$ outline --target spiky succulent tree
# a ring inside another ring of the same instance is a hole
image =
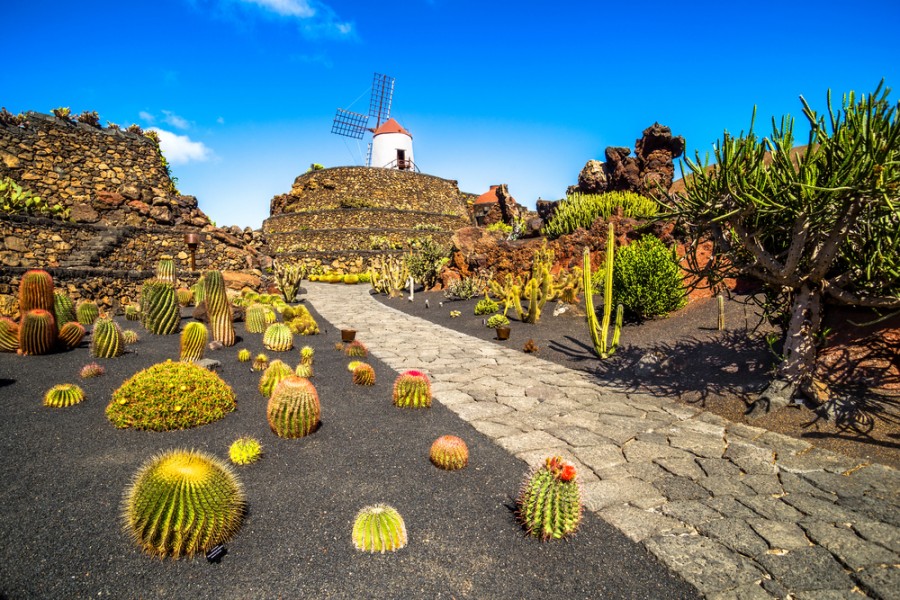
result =
[[[771,137],[759,139],[752,129],[736,137],[727,134],[715,146],[715,165],[707,167],[687,159],[692,175],[686,178],[686,191],[668,198],[671,210],[693,234],[694,250],[703,239],[712,238],[715,250],[709,264],[700,265],[695,253],[688,253],[693,270],[716,285],[724,278],[740,274],[758,279],[765,288],[764,316],[783,329],[782,360],[772,381],[756,402],[755,414],[785,405],[812,379],[825,302],[890,310],[900,308],[900,123],[897,103],[892,103],[883,82],[869,95],[845,94],[839,109],[834,109],[828,92],[827,113],[819,114],[801,97],[804,115],[810,128],[806,147],[794,149],[794,121],[788,116],[773,124]]]

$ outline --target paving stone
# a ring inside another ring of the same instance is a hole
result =
[[[880,492],[885,495],[896,494],[898,489],[900,489],[900,471],[880,464],[871,464],[869,466],[855,470],[849,476],[850,481],[864,485],[869,488]]]
[[[670,447],[666,445],[652,443],[635,440],[627,443],[623,445],[623,452],[626,458],[630,462],[650,462],[658,458],[673,458],[690,459],[693,455],[683,450]]]
[[[535,450],[551,448],[559,446],[565,446],[565,443],[551,435],[543,431],[531,431],[497,439],[496,441],[501,447],[514,454],[531,450]]]
[[[564,441],[571,446],[576,447],[586,447],[603,445],[608,443],[608,440],[582,427],[572,425],[549,428],[545,430],[552,435]]]
[[[853,575],[862,589],[871,596],[883,600],[895,600],[900,597],[900,568],[896,565],[884,567],[871,567]]]
[[[781,499],[763,495],[757,495],[738,498],[739,502],[764,518],[775,521],[794,522],[804,518],[804,514],[782,501]]]
[[[697,456],[720,459],[726,448],[725,444],[721,438],[712,437],[708,434],[688,432],[668,435],[668,442],[673,447],[683,449]]]
[[[742,475],[740,468],[729,461],[719,459],[701,458],[697,458],[696,462],[703,470],[706,475],[710,477],[731,478],[740,479]]]
[[[718,542],[702,536],[663,536],[645,540],[646,547],[663,562],[706,595],[723,592],[743,585],[754,584],[762,578],[763,574],[752,561],[734,552]]]
[[[853,583],[847,575],[842,567],[826,549],[819,547],[810,547],[792,551],[782,555],[766,554],[757,559],[760,565],[791,592],[852,589]]]
[[[896,553],[900,554],[900,529],[889,524],[872,521],[861,521],[853,524],[853,529],[865,539],[878,544]]]
[[[639,419],[643,419],[646,415],[646,411],[636,408],[630,404],[626,397],[619,397],[612,395],[604,395],[600,402],[590,408],[594,412],[612,417],[618,417]]]
[[[875,498],[868,496],[853,496],[841,498],[836,503],[841,507],[855,512],[870,520],[875,520],[888,523],[896,527],[900,527],[900,507],[896,503],[897,493],[891,498]]]
[[[600,481],[599,479],[592,471],[584,465],[571,453],[569,448],[565,447],[557,447],[555,448],[532,450],[521,452],[514,455],[526,463],[531,469],[544,465],[547,458],[554,456],[560,456],[573,465],[576,469],[578,479],[584,484]]]
[[[836,527],[826,523],[806,523],[802,525],[808,536],[812,541],[826,548],[845,565],[855,570],[874,565],[900,562],[898,555],[876,544],[864,540],[851,530],[843,527]]]
[[[852,460],[839,457],[831,453],[820,450],[812,447],[810,450],[802,453],[787,455],[779,454],[776,459],[776,463],[781,470],[797,474],[825,470],[833,472],[842,472],[853,468],[857,464]]]
[[[496,403],[496,393],[494,388],[492,388],[476,385],[467,385],[462,386],[462,390],[473,398],[476,402],[485,403]]]
[[[745,521],[734,519],[722,519],[708,521],[695,525],[698,531],[703,534],[746,556],[754,557],[764,553],[769,549],[768,543],[755,532]]]
[[[659,508],[660,512],[666,515],[677,519],[687,524],[695,527],[699,524],[708,521],[722,519],[723,515],[699,501],[693,500],[686,501],[670,501],[663,505]]]
[[[641,508],[652,508],[664,504],[667,500],[650,484],[635,478],[630,477],[621,479],[586,482],[583,486],[585,506],[596,511],[612,506],[630,503]]]
[[[813,592],[799,592],[792,595],[795,600],[860,600],[865,597],[859,589],[855,588],[848,590],[817,590]]]
[[[700,412],[700,410],[695,408],[676,403],[669,403],[671,404],[666,404],[661,407],[666,413],[670,414],[680,420],[687,420],[692,418]]]
[[[625,470],[632,476],[650,483],[654,483],[661,480],[671,478],[670,474],[655,464],[650,462],[640,462],[636,463],[626,463],[624,466]]]
[[[710,497],[710,492],[690,479],[683,477],[667,477],[654,482],[654,486],[670,501],[702,500]]]
[[[487,436],[493,438],[506,437],[522,433],[519,429],[504,423],[499,423],[489,420],[474,420],[469,423],[477,430]]]
[[[752,441],[757,439],[768,431],[763,428],[747,425],[742,423],[730,422],[726,426],[726,438],[731,442],[733,442],[735,438],[747,441]]]
[[[760,445],[771,449],[777,453],[777,458],[780,458],[802,452],[807,451],[812,448],[812,444],[801,440],[773,432],[769,431],[765,431],[755,439]]]
[[[509,407],[498,404],[494,402],[477,402],[455,405],[450,408],[464,420],[468,421],[494,418],[512,411]]]
[[[753,583],[744,585],[734,589],[714,594],[708,596],[709,600],[768,600],[779,597],[768,593],[760,584]]]
[[[695,480],[706,475],[693,458],[659,458],[652,461],[674,476],[686,477]]]
[[[622,418],[622,422],[617,424],[600,421],[598,416],[597,420],[584,422],[578,421],[569,421],[566,419],[560,419],[560,422],[570,422],[581,425],[593,432],[620,445],[634,438],[634,436],[646,430],[645,424],[641,420]]]
[[[772,451],[753,444],[740,441],[731,441],[722,456],[730,460],[744,472],[750,474],[775,474],[779,471],[775,465],[775,457]]]
[[[748,519],[747,522],[752,529],[767,542],[771,549],[792,550],[808,547],[811,545],[804,532],[799,526],[794,523],[769,520],[757,518],[758,519]]]
[[[625,459],[619,447],[613,444],[598,444],[593,446],[573,448],[573,452],[583,463],[596,472],[607,468],[625,464]]]
[[[754,490],[757,494],[768,495],[777,495],[784,492],[779,479],[775,474],[767,474],[763,475],[757,474],[747,475],[740,481]]]
[[[532,398],[528,398],[523,396],[501,396],[497,395],[497,401],[498,403],[516,410],[525,412],[534,409],[539,403],[538,401]]]
[[[713,476],[709,477],[704,477],[697,480],[698,484],[708,490],[715,496],[722,496],[741,497],[755,495],[756,493],[753,489],[745,485],[738,477],[722,476]]]
[[[474,400],[469,394],[456,390],[450,390],[446,391],[433,391],[433,396],[434,400],[446,406],[451,406],[473,402]]]
[[[831,502],[803,494],[788,494],[782,498],[783,501],[792,506],[812,519],[832,523],[853,523],[870,519],[851,510],[844,509]]]
[[[676,520],[658,513],[651,512],[627,505],[619,505],[606,508],[598,513],[602,518],[617,528],[633,541],[638,542],[650,537],[661,535],[678,535],[691,532],[684,525]]]
[[[733,497],[729,496],[714,497],[704,501],[707,506],[715,510],[727,518],[748,519],[753,518],[757,518],[759,515]]]
[[[785,492],[792,494],[801,494],[816,497],[827,500],[833,503],[837,501],[838,497],[832,493],[823,491],[798,475],[786,472],[779,472],[779,478]]]

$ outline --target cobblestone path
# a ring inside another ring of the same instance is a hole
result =
[[[555,453],[575,463],[584,485],[586,506],[650,551],[709,598],[757,599],[770,598],[823,599],[900,598],[900,474],[888,466],[864,463],[812,447],[803,441],[738,423],[658,397],[622,391],[595,381],[586,374],[452,331],[382,305],[370,297],[368,287],[308,283],[308,298],[318,312],[335,327],[353,327],[372,353],[396,370],[418,368],[432,376],[434,397],[510,453],[532,465]]]

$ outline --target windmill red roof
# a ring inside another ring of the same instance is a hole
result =
[[[378,128],[373,130],[373,135],[376,135],[388,133],[402,133],[412,138],[411,134],[394,119],[390,118],[379,126]]]

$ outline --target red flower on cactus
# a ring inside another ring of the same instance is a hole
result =
[[[406,374],[415,377],[421,377],[425,375],[421,372],[416,370],[410,370],[406,371]]]
[[[572,481],[576,476],[576,470],[574,466],[567,463],[562,469],[558,475],[559,480],[566,482]]]

